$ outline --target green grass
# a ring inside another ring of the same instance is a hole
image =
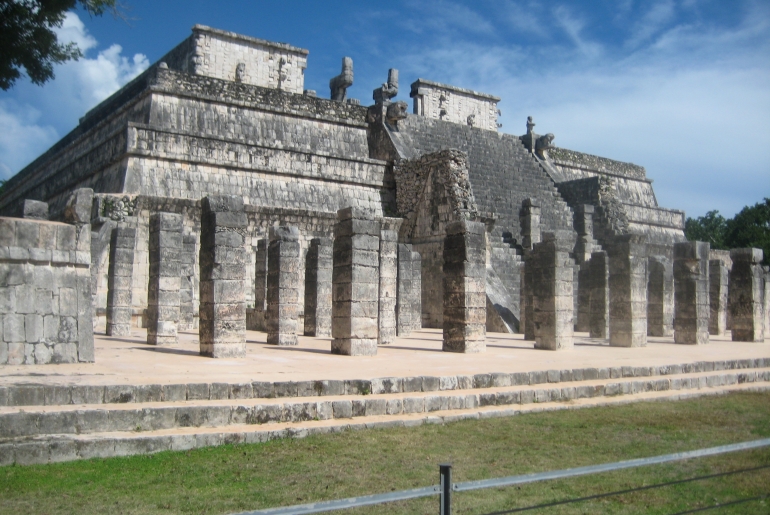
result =
[[[770,393],[741,393],[674,402],[656,402],[523,415],[513,417],[396,429],[360,431],[274,441],[264,444],[228,446],[188,451],[37,466],[0,468],[0,514],[156,514],[189,513],[219,514],[419,487],[438,483],[438,463],[452,462],[455,482],[574,467],[656,455],[770,437]],[[479,514],[753,467],[770,465],[770,447],[708,458],[549,482],[454,494],[453,514]],[[667,514],[770,493],[770,468],[528,512],[554,514],[644,513]],[[437,497],[340,512],[345,514],[400,513],[437,513]],[[709,511],[708,513],[770,514],[770,499]]]

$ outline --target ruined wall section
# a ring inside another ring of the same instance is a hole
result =
[[[498,131],[498,119],[499,111],[497,107],[500,98],[495,96],[449,85],[437,83],[423,79],[419,79],[411,85],[410,95],[413,99],[413,113],[421,116],[493,131]]]

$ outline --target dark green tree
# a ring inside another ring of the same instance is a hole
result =
[[[78,4],[90,14],[100,16],[107,10],[118,16],[117,0],[0,0],[0,89],[9,90],[21,76],[22,68],[34,84],[41,85],[54,77],[53,65],[82,57],[82,53],[75,43],[63,44],[59,42],[53,29],[61,26],[68,11],[73,10]]]
[[[701,241],[710,243],[712,249],[726,249],[725,242],[725,237],[727,226],[727,220],[715,210],[706,213],[706,215],[694,219],[688,217],[685,222],[685,235],[688,241]]]
[[[770,264],[770,198],[766,198],[761,202],[744,208],[733,218],[726,222],[725,243],[728,248],[736,248],[751,247],[764,249],[764,265]]]

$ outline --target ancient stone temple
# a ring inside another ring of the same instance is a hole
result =
[[[499,132],[499,97],[416,77],[407,91],[414,104],[410,115],[407,102],[399,100],[399,75],[396,69],[387,70],[387,82],[374,89],[371,101],[347,98],[355,76],[353,60],[344,56],[340,74],[330,79],[329,99],[304,87],[309,50],[196,25],[190,36],[120,90],[83,115],[77,127],[8,182],[0,198],[0,215],[16,216],[26,199],[47,203],[50,221],[66,221],[68,199],[78,190],[94,192],[91,208],[84,221],[91,233],[89,260],[77,254],[66,257],[73,267],[91,265],[88,289],[97,326],[106,322],[119,333],[156,319],[155,291],[149,285],[158,279],[153,253],[159,252],[153,215],[166,212],[181,217],[181,281],[178,330],[206,332],[201,342],[203,354],[237,356],[243,353],[243,328],[264,330],[285,318],[269,315],[268,278],[290,273],[299,280],[290,290],[297,316],[275,333],[288,343],[292,331],[334,338],[337,352],[372,355],[395,337],[421,327],[444,327],[444,247],[450,226],[483,227],[486,260],[476,277],[483,281],[487,307],[472,306],[486,312],[486,331],[523,332],[521,278],[544,234],[554,234],[565,254],[562,275],[574,271],[571,293],[578,307],[569,318],[601,338],[613,338],[602,327],[624,327],[625,344],[640,345],[647,332],[630,328],[630,319],[645,319],[646,307],[637,305],[636,290],[648,286],[641,274],[625,287],[629,321],[609,322],[606,301],[616,297],[611,286],[624,262],[614,250],[631,240],[645,242],[641,254],[673,260],[673,243],[683,242],[684,212],[659,207],[644,167],[556,147],[554,134],[538,134],[531,116],[518,136]],[[364,315],[354,303],[332,312],[330,245],[337,234],[351,241],[334,241],[334,273],[366,278],[366,283],[350,285],[350,291],[366,290]],[[293,227],[300,254],[271,272],[268,252],[271,227]],[[15,361],[48,360],[43,348],[31,358],[19,358],[20,329],[13,327],[0,348],[0,362]],[[3,233],[3,245],[31,249],[49,243]],[[23,252],[1,251],[0,267],[26,263]],[[347,234],[338,212],[365,214]],[[357,334],[343,317],[359,316],[368,329]],[[59,351],[54,343],[53,360],[74,360],[75,350]],[[3,314],[26,315],[19,306],[5,303]],[[597,256],[612,256],[601,275]],[[69,342],[81,338],[79,321],[76,334],[63,338]],[[30,204],[30,216],[47,216]],[[224,280],[236,285],[224,294]],[[79,359],[90,359],[85,349]]]

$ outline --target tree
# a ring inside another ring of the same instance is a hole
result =
[[[688,241],[701,241],[710,243],[712,249],[726,249],[725,242],[725,237],[727,226],[727,220],[714,209],[703,216],[694,219],[688,217],[685,222],[685,235]]]
[[[764,201],[751,206],[744,207],[733,219],[728,220],[726,224],[725,241],[729,248],[736,248],[751,247],[764,249],[764,265],[770,264],[770,198],[765,198]]]
[[[53,65],[82,57],[82,53],[75,43],[63,44],[59,42],[53,29],[61,26],[68,11],[74,9],[78,4],[90,14],[100,16],[107,10],[118,16],[117,0],[0,0],[0,89],[9,90],[21,76],[22,67],[34,84],[41,85],[54,77]]]

